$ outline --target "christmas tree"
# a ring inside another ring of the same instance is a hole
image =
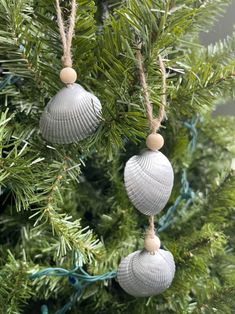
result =
[[[0,102],[1,106],[0,129],[0,197],[1,201],[0,224],[0,308],[1,313],[128,313],[235,313],[235,263],[234,244],[235,177],[231,170],[231,161],[235,154],[235,122],[233,117],[211,117],[218,101],[232,98],[235,88],[235,35],[207,47],[200,45],[199,34],[212,28],[218,17],[222,15],[229,1],[215,0],[158,1],[152,0],[103,1],[77,0],[77,13],[72,47],[73,67],[78,73],[78,83],[98,97],[102,104],[101,122],[93,135],[75,144],[57,145],[44,140],[39,131],[39,119],[47,103],[63,86],[60,78],[62,48],[54,0],[0,0]],[[136,54],[139,42],[148,91],[155,116],[159,111],[164,93],[166,97],[166,117],[160,130],[166,141],[162,151],[172,163],[175,177],[173,191],[166,207],[156,218],[155,227],[160,236],[163,247],[172,252],[176,265],[175,277],[170,288],[156,297],[136,298],[129,295],[118,285],[115,273],[122,258],[143,247],[147,218],[135,209],[128,198],[123,181],[124,166],[127,160],[144,149],[149,128],[144,105],[144,96],[137,65]],[[163,91],[159,54],[163,60],[166,72],[166,91]],[[65,20],[69,17],[71,6],[70,1],[60,1]],[[80,269],[78,278],[73,274]]]

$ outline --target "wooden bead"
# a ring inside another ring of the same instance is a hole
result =
[[[158,250],[160,249],[161,243],[159,238],[155,235],[154,237],[146,236],[144,243],[144,246],[146,250],[152,254],[153,254]]]
[[[157,133],[158,134],[152,134],[148,135],[148,136],[146,140],[146,145],[150,150],[154,151],[158,150],[162,148],[164,144],[164,139],[161,135]]]
[[[71,84],[75,82],[77,78],[77,75],[76,71],[72,68],[70,67],[66,67],[62,69],[60,73],[60,77],[61,81],[65,84]]]

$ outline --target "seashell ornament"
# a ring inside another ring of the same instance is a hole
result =
[[[158,151],[147,150],[140,155],[136,155],[130,158],[126,164],[124,174],[125,187],[129,198],[133,205],[142,213],[146,215],[155,215],[161,211],[165,206],[170,196],[173,187],[174,175],[172,167],[170,162],[165,155]]]
[[[86,138],[94,132],[98,125],[100,120],[101,106],[100,102],[97,97],[87,91],[81,86],[75,83],[77,77],[77,73],[72,67],[72,53],[71,51],[72,39],[75,32],[76,18],[76,0],[71,0],[71,12],[67,22],[65,25],[60,4],[58,0],[56,2],[57,21],[62,43],[63,51],[62,61],[63,67],[60,73],[60,79],[66,86],[59,91],[50,101],[47,105],[40,119],[40,130],[44,139],[55,144],[64,144],[75,143]]]
[[[146,250],[139,250],[132,253],[122,260],[118,268],[117,274],[117,278],[120,285],[124,291],[133,296],[138,297],[147,297],[157,295],[161,293],[167,289],[171,284],[174,277],[175,271],[175,265],[173,255],[168,251],[158,249],[155,254],[151,254]]]
[[[50,101],[42,114],[40,121],[40,130],[44,139],[52,143],[63,144],[75,143],[86,138],[95,131],[100,121],[101,109],[101,104],[98,98],[91,93],[86,91],[81,85],[74,83],[68,85],[60,90]]]

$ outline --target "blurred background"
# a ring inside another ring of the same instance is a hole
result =
[[[201,34],[201,40],[202,44],[207,45],[213,43],[214,43],[219,40],[222,40],[228,36],[233,35],[231,34],[235,31],[234,27],[235,11],[235,0],[233,0],[231,4],[228,8],[226,14],[222,17],[220,19],[215,25],[215,27],[210,32]],[[235,100],[227,102],[224,104],[219,104],[216,109],[215,114],[222,115],[235,115]]]

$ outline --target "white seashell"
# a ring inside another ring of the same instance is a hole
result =
[[[117,277],[119,283],[122,288],[129,294],[136,297],[147,297],[156,295],[161,293],[167,289],[171,284],[174,277],[175,271],[175,265],[174,260],[172,254],[168,251],[160,249],[153,255],[145,250],[139,251],[132,253],[122,260],[118,268]]]
[[[96,129],[100,121],[101,108],[101,104],[98,98],[84,89],[80,84],[72,84],[63,88],[50,100],[41,116],[40,123],[40,130],[44,139],[52,143],[63,144],[75,143],[91,135]]]
[[[174,175],[171,164],[165,155],[158,151],[153,151],[147,150],[142,154],[131,157],[126,164],[124,172],[125,187],[129,198],[135,207],[142,213],[146,215],[154,215],[160,212],[165,206],[170,196],[173,187]]]

